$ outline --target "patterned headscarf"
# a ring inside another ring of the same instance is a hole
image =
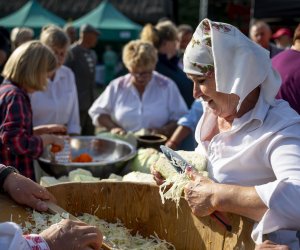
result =
[[[269,56],[269,52],[249,39],[235,27],[229,24],[210,21],[208,18],[201,21],[193,35],[193,37],[186,49],[184,56],[184,72],[190,74],[208,76],[215,74],[216,84],[216,91],[224,93],[232,93],[238,95],[240,99],[239,104],[237,108],[239,109],[241,103],[249,93],[257,87],[261,85],[261,92],[268,103],[272,104],[280,86],[281,80],[279,74],[272,68]]]

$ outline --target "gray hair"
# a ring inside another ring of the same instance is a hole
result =
[[[34,37],[34,33],[32,29],[31,28],[23,27],[16,27],[11,31],[10,35],[10,39],[12,44],[12,48],[13,50],[15,49],[22,44],[33,39]]]
[[[64,32],[64,30],[54,25],[50,25],[44,28],[43,28],[42,32],[40,36],[40,41],[50,47],[54,47],[63,48],[69,45],[70,42],[69,39],[68,35]]]

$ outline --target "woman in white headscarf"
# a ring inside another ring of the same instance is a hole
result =
[[[252,233],[252,237],[256,243],[261,243],[263,234],[269,234],[269,239],[277,243],[286,244],[292,249],[299,249],[299,242],[296,236],[296,230],[300,228],[300,207],[298,203],[300,191],[300,118],[294,110],[290,108],[287,102],[275,99],[281,80],[277,72],[273,70],[267,51],[251,41],[236,28],[228,24],[213,22],[205,18],[198,26],[186,50],[184,57],[184,71],[194,83],[194,97],[203,100],[204,106],[204,113],[198,124],[195,135],[199,145],[196,150],[207,153],[208,161],[208,170],[212,180],[188,170],[191,180],[185,189],[185,197],[194,213],[198,216],[205,216],[216,211],[235,213],[252,219],[257,222]]]

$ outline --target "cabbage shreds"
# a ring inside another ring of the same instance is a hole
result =
[[[190,180],[186,174],[182,173],[183,174],[175,174],[165,180],[165,181],[159,188],[159,192],[163,204],[165,203],[165,199],[170,199],[174,201],[175,201],[177,208],[179,205],[179,203],[184,187]]]
[[[145,238],[138,234],[132,236],[129,229],[125,228],[121,222],[117,220],[117,223],[109,223],[93,215],[85,213],[77,218],[81,220],[88,224],[98,227],[102,234],[116,245],[118,249],[127,250],[127,249],[144,250],[144,249],[151,250],[163,250],[176,249],[173,245],[164,240],[159,239],[154,231],[155,236],[151,235],[149,238]],[[68,214],[64,214],[60,215],[58,214],[54,215],[36,212],[37,211],[33,211],[31,218],[31,222],[25,222],[25,226],[22,229],[24,233],[37,233],[37,234],[46,229],[53,224],[60,222],[63,218],[68,218]]]
[[[51,225],[57,223],[58,223],[63,219],[67,219],[69,218],[69,214],[68,213],[58,214],[53,215],[49,214],[40,213],[34,210],[31,215],[30,218],[31,221],[25,221],[25,226],[22,228],[22,225],[20,225],[22,229],[24,233],[37,233],[37,234],[46,229]]]
[[[160,172],[163,177],[165,178],[165,182],[159,187],[159,191],[163,205],[165,203],[165,199],[169,199],[175,202],[178,210],[180,199],[182,195],[184,187],[190,180],[188,176],[184,173],[178,173],[165,156],[161,155],[159,159],[154,163],[153,167],[156,171]],[[178,155],[179,154],[191,164],[200,173],[207,177],[206,167],[207,165],[207,160],[205,156],[202,155],[195,152],[183,151],[177,151]]]
[[[119,249],[130,250],[128,249],[145,250],[143,249],[152,250],[176,249],[172,244],[158,238],[157,235],[153,236],[150,236],[150,238],[144,238],[139,234],[132,236],[129,229],[125,228],[121,222],[117,220],[117,223],[109,223],[93,215],[87,214],[82,215],[84,216],[77,217],[81,220],[91,225],[98,227],[101,232],[111,241],[118,246]]]

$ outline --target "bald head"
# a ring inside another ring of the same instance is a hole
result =
[[[262,21],[258,21],[253,24],[250,29],[250,36],[251,40],[252,40],[266,49],[270,48],[269,47],[270,40],[272,35],[272,32],[269,25],[266,23]]]

